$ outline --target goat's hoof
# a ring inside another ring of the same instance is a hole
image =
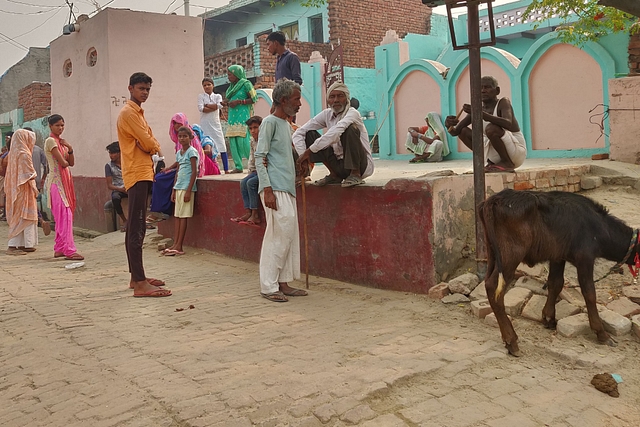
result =
[[[606,342],[607,345],[611,347],[617,347],[617,343],[613,338],[609,337],[609,338]]]
[[[547,329],[555,330],[557,326],[557,323],[555,319],[550,319],[543,318],[543,326]]]
[[[510,354],[515,357],[520,357],[522,356],[522,352],[520,351],[517,343],[514,343],[510,344],[505,344],[505,346],[507,349],[509,354]]]

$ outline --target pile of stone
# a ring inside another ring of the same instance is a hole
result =
[[[429,298],[441,300],[445,304],[469,303],[473,315],[494,327],[498,326],[495,316],[488,301],[484,282],[480,283],[478,277],[472,273],[466,273],[445,283],[441,283],[429,290]],[[624,296],[603,305],[598,304],[598,310],[606,331],[615,336],[621,336],[632,332],[636,337],[640,338],[640,285],[624,286]],[[547,300],[547,290],[543,288],[543,283],[531,277],[523,276],[518,279],[513,287],[506,292],[504,300],[506,313],[511,317],[519,316],[542,323],[542,310]],[[560,294],[560,299],[556,305],[557,333],[566,337],[591,334],[585,303],[579,288],[565,287]]]

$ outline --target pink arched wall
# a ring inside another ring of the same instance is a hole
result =
[[[598,63],[589,55],[576,47],[566,44],[557,44],[548,49],[536,63],[531,73],[529,81],[532,149],[536,150],[559,149],[601,148],[605,146],[604,137],[600,137],[600,129],[589,122],[589,110],[603,102],[602,72]]]
[[[494,62],[483,57],[481,60],[481,72],[482,76],[492,76],[497,79],[501,90],[499,97],[506,97],[511,98],[511,82],[505,71]],[[461,109],[463,104],[470,103],[470,80],[469,69],[467,65],[460,75],[456,84],[456,114]],[[457,137],[458,152],[471,152]],[[467,115],[463,111],[461,119]]]
[[[415,126],[424,126],[427,113],[434,111],[441,115],[440,88],[437,82],[428,74],[422,71],[410,71],[397,88],[394,96],[395,114],[396,148],[397,154],[407,154],[408,152],[405,147],[405,141],[408,127]]]

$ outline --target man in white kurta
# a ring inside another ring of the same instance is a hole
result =
[[[258,142],[255,154],[255,162],[259,180],[259,194],[265,210],[265,217],[267,225],[262,244],[260,259],[260,275],[261,295],[273,302],[288,302],[288,296],[307,296],[307,291],[290,287],[289,282],[300,277],[300,250],[295,185],[296,171],[292,148],[291,129],[287,118],[296,114],[300,106],[300,86],[292,81],[283,78],[274,88],[272,95],[275,109],[273,113],[264,119],[260,127]]]

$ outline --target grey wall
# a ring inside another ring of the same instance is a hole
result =
[[[35,81],[42,82],[51,82],[50,61],[49,48],[40,48],[32,47],[24,58],[7,70],[0,78],[0,113],[18,109],[18,91],[28,85]]]

